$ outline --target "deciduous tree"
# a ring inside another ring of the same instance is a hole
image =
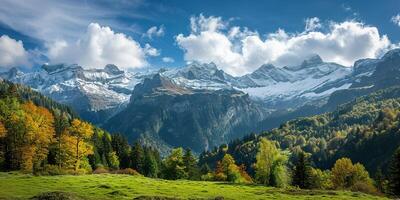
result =
[[[80,161],[86,156],[93,153],[92,148],[92,147],[88,142],[88,141],[91,137],[93,134],[93,129],[91,125],[89,123],[81,121],[77,119],[74,119],[71,124],[70,131],[71,136],[73,137],[74,147],[75,145],[74,158],[75,156],[74,167],[75,171],[79,170],[80,165]]]

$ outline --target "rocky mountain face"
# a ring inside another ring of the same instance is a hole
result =
[[[251,131],[255,124],[264,118],[265,112],[261,106],[251,101],[248,95],[242,92],[233,89],[211,90],[189,88],[178,85],[169,79],[158,74],[150,79],[145,79],[143,83],[137,85],[134,90],[130,102],[126,108],[118,114],[111,118],[104,127],[109,130],[115,132],[120,132],[126,134],[131,141],[135,139],[140,139],[143,143],[154,146],[166,153],[169,148],[177,146],[189,147],[198,153],[205,149],[211,148],[224,142],[230,141],[233,138],[241,137]]]
[[[120,70],[116,65],[108,65],[101,69],[85,69],[78,65],[44,65],[40,70],[30,73],[22,73],[16,69],[0,74],[2,78],[27,85],[62,103],[70,105],[84,118],[94,123],[104,125],[109,131],[125,133],[130,140],[139,139],[145,143],[165,149],[175,146],[191,147],[197,152],[261,129],[270,129],[285,121],[298,117],[321,113],[333,109],[338,105],[373,91],[399,84],[400,49],[390,51],[380,59],[363,59],[356,62],[353,67],[346,67],[333,63],[324,62],[318,55],[310,57],[299,65],[278,67],[270,64],[265,64],[252,73],[239,77],[234,77],[221,70],[213,63],[205,64],[194,62],[182,68],[172,68],[144,73],[133,73]]]

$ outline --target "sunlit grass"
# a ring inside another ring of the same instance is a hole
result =
[[[189,181],[184,180],[172,181],[153,179],[137,176],[109,174],[71,176],[73,175],[57,176],[36,176],[14,173],[0,173],[0,199],[26,199],[44,192],[61,191],[73,193],[77,196],[87,199],[132,199],[139,196],[158,196],[177,197],[185,199],[192,198],[208,199],[222,196],[226,199],[237,199],[241,200],[256,199],[361,199],[381,199],[381,197],[372,196],[361,193],[356,193],[344,191],[319,191],[297,190],[281,189],[256,185],[244,185],[215,182]]]

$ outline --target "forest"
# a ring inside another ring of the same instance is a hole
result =
[[[166,157],[161,157],[158,151],[151,147],[143,146],[137,142],[131,145],[121,134],[111,134],[104,130],[80,119],[67,107],[57,103],[24,86],[2,80],[0,87],[0,167],[2,171],[19,171],[39,176],[50,175],[65,175],[102,174],[106,173],[135,175],[172,180],[180,179],[227,182],[245,184],[256,184],[282,188],[291,187],[305,189],[332,190],[348,190],[377,195],[386,194],[396,196],[400,195],[400,149],[399,151],[400,88],[393,88],[362,97],[340,107],[335,112],[290,121],[273,130],[259,134],[251,134],[241,140],[237,140],[209,151],[204,152],[198,157],[192,153],[190,149],[174,148]]]

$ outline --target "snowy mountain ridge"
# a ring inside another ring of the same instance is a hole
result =
[[[173,68],[148,71],[144,73],[123,71],[114,65],[110,64],[101,69],[86,69],[76,64],[69,64],[44,65],[37,72],[23,73],[16,69],[12,69],[5,73],[0,74],[2,78],[27,85],[51,97],[57,101],[70,105],[79,112],[95,112],[107,111],[109,115],[113,115],[127,104],[136,85],[144,80],[158,74],[163,77],[182,87],[197,90],[208,90],[213,91],[225,89],[234,89],[249,94],[250,98],[263,103],[270,110],[285,109],[292,109],[314,101],[318,101],[327,97],[335,91],[349,88],[354,79],[370,75],[374,70],[374,60],[367,59],[356,62],[355,67],[349,68],[333,63],[324,63],[319,56],[315,55],[303,61],[300,65],[292,66],[277,67],[271,64],[265,64],[250,74],[239,77],[231,76],[220,69],[213,63],[205,64],[193,62],[181,68]]]

